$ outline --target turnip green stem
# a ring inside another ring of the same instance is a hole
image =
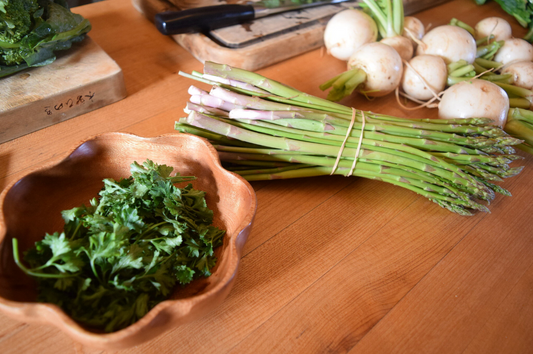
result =
[[[504,41],[496,41],[489,44],[477,47],[476,57],[479,58],[481,57],[487,60],[490,60],[494,55],[501,47],[504,43]],[[488,55],[488,58],[484,57]]]
[[[404,26],[404,13],[402,0],[384,0],[380,1],[370,0],[363,0],[364,5],[370,10],[371,14],[378,26],[381,37],[386,38],[398,36],[402,35]]]
[[[533,43],[533,25],[530,24],[530,25],[529,29],[527,33],[523,38],[524,39],[532,43]]]
[[[356,68],[348,70],[347,71],[329,80],[325,83],[319,86],[320,90],[325,90],[331,87],[331,90],[328,94],[327,99],[331,101],[337,101],[352,94],[355,89],[366,80],[366,74],[363,70]]]
[[[476,58],[475,61],[477,64],[486,69],[498,69],[502,67],[503,66],[502,63],[489,60],[481,58]]]
[[[455,26],[457,26],[466,30],[473,36],[475,37],[475,30],[469,25],[455,18],[452,18],[450,22],[450,25]]]
[[[472,72],[475,76],[475,67],[472,65],[466,65],[453,71],[449,74],[450,76],[455,77],[460,77],[464,76],[468,74],[472,74]]]
[[[479,46],[488,44],[494,39],[494,35],[490,35],[486,37],[482,38],[476,40],[476,45]]]
[[[509,103],[510,107],[516,108],[529,109],[531,105],[530,101],[524,98],[509,98]]]
[[[509,109],[508,119],[505,127],[505,131],[515,136],[524,140],[524,143],[517,146],[519,148],[529,153],[533,153],[533,112],[526,109],[514,108]]]

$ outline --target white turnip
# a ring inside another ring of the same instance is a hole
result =
[[[461,27],[449,25],[445,25],[434,28],[426,34],[425,34],[417,49],[417,55],[427,54],[432,55],[436,55],[442,57],[447,64],[461,60],[465,60],[469,64],[473,63],[476,58],[476,51],[477,49],[476,42],[470,33]]]
[[[425,29],[423,24],[418,18],[411,16],[405,16],[404,19],[404,29],[403,36],[410,39],[414,49],[417,47],[418,43],[423,37],[425,34]]]
[[[517,86],[531,90],[533,89],[533,61],[518,61],[510,64],[504,67],[501,72],[503,74],[513,74],[513,84]]]
[[[353,9],[347,9],[338,13],[331,18],[326,26],[324,37],[324,42],[329,54],[340,60],[348,60],[353,53],[362,45],[367,43],[376,41],[378,35],[378,31],[375,21],[368,15],[361,11]]]
[[[413,98],[417,100],[426,101],[433,98],[445,89],[448,74],[446,65],[444,61],[441,57],[430,55],[421,55],[413,57],[404,68],[401,87],[403,91],[409,98]]]
[[[331,79],[319,86],[321,90],[331,89],[326,99],[337,101],[349,95],[356,90],[367,96],[374,97],[383,96],[395,90],[400,82],[403,69],[402,58],[409,60],[413,53],[413,47],[409,39],[402,36],[404,24],[403,7],[402,0],[377,1],[373,0],[362,0],[367,7],[380,34],[383,39],[379,42],[372,42],[361,45],[348,60],[348,70]]]
[[[375,97],[383,96],[393,91],[400,84],[403,69],[402,60],[396,50],[389,46],[379,42],[365,44],[359,48],[350,59],[348,63],[349,68],[353,69],[357,68],[363,70],[366,74],[366,79],[363,85],[359,90],[368,96]]]
[[[493,120],[492,124],[503,128],[506,122],[509,109],[509,99],[507,93],[497,85],[485,80],[473,79],[458,83],[452,86],[445,91],[439,104],[439,117],[444,119],[461,118],[488,118]]]
[[[504,41],[504,45],[499,49],[495,56],[493,60],[502,64],[506,65],[513,62],[526,61],[533,61],[533,47],[530,43],[523,39],[519,38],[512,38]]]
[[[402,36],[395,36],[391,37],[383,38],[380,42],[388,45],[395,49],[398,53],[402,59],[408,61],[413,57],[414,49],[411,41],[409,38]]]
[[[403,69],[402,64],[402,60],[397,51],[388,45],[378,42],[364,44],[353,54],[348,63],[348,70],[329,80],[325,83],[319,86],[321,90],[332,89],[328,94],[327,99],[333,101],[337,101],[349,95],[356,90],[369,97],[376,97],[383,96],[395,90],[398,86],[400,82]]]
[[[478,22],[475,27],[475,36],[477,40],[493,36],[493,40],[497,41],[510,39],[512,36],[512,30],[510,24],[505,20],[501,18],[497,17],[488,17]]]

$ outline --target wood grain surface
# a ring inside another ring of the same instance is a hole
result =
[[[491,213],[465,217],[455,215],[411,192],[382,182],[338,176],[252,183],[257,195],[258,209],[253,229],[244,250],[240,271],[234,288],[222,305],[204,318],[161,334],[156,340],[117,353],[481,353],[532,353],[533,343],[533,228],[531,222],[533,191],[533,157],[521,152],[525,168],[521,174],[504,182],[512,197],[498,196],[490,206]],[[0,188],[24,175],[43,162],[59,161],[80,142],[93,135],[111,131],[122,131],[145,136],[155,136],[172,132],[174,121],[183,115],[190,81],[178,75],[179,71],[202,71],[202,65],[170,38],[162,36],[132,5],[130,0],[113,0],[74,8],[93,23],[91,36],[122,68],[128,95],[124,100],[0,145]],[[80,346],[54,327],[19,322],[0,313],[0,353],[113,353]],[[345,69],[345,64],[318,49],[260,70],[262,74],[312,94],[324,97],[318,85]],[[471,24],[484,17],[495,15],[509,19],[517,37],[526,32],[493,1],[480,7],[470,0],[455,0],[417,15],[428,26],[436,27],[455,17]],[[436,112],[428,109],[406,112],[399,107],[392,96],[367,101],[357,95],[341,101],[346,105],[399,116],[436,117]]]
[[[63,53],[58,53],[58,59],[49,65],[24,71],[0,80],[0,143],[2,143],[48,126],[55,124],[115,102],[125,97],[126,90],[121,69],[89,36],[83,42],[74,44],[73,48]]]

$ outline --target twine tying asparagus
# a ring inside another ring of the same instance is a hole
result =
[[[331,172],[330,175],[333,175],[337,169],[339,161],[340,161],[345,146],[348,139],[351,134],[355,120],[356,115],[356,111],[355,108],[352,108],[352,114],[350,124],[347,130],[344,140],[341,145]],[[354,162],[354,166],[359,153],[360,143],[361,143],[364,129],[365,128],[361,129],[361,135],[357,151],[356,152]],[[347,176],[347,177],[351,176],[351,175],[353,171],[353,165],[352,168]],[[363,116],[363,123],[364,121],[364,114]]]
[[[362,117],[362,123],[361,132],[359,140],[354,159],[352,166],[348,175],[349,176],[351,176],[356,166],[360,151],[364,135],[364,130],[366,121],[364,111],[361,111]],[[355,118],[355,110],[353,107],[353,115]]]
[[[346,143],[351,134],[355,120],[356,114],[356,109],[352,107],[352,115],[350,124],[347,130],[346,135],[337,155],[337,157],[332,169],[330,175],[333,175],[337,169],[340,160]],[[350,170],[346,177],[351,177],[356,166],[359,156],[364,135],[364,130],[366,122],[364,111],[361,111],[362,117],[362,124],[360,132],[360,135],[353,162]]]

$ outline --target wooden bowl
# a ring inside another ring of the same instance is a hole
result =
[[[58,164],[39,168],[6,188],[0,196],[0,309],[17,320],[50,324],[56,326],[81,344],[102,349],[121,349],[137,345],[181,324],[198,319],[218,306],[227,296],[235,281],[243,247],[251,228],[256,209],[256,197],[253,189],[244,179],[222,168],[215,149],[204,139],[189,134],[172,134],[149,139],[122,133],[108,133],[93,138],[83,143]],[[177,287],[170,299],[160,303],[136,323],[122,330],[111,333],[97,332],[74,321],[56,305],[35,302],[37,295],[33,279],[22,272],[15,264],[12,253],[12,238],[18,238],[20,254],[31,247],[48,232],[61,231],[64,225],[60,211],[87,203],[102,189],[104,177],[117,179],[130,176],[130,164],[134,161],[141,163],[147,159],[171,166],[182,175],[194,175],[198,179],[192,182],[194,188],[205,191],[208,205],[214,212],[214,225],[226,230],[223,245],[217,249],[217,264],[210,277],[196,280],[185,287]]]

